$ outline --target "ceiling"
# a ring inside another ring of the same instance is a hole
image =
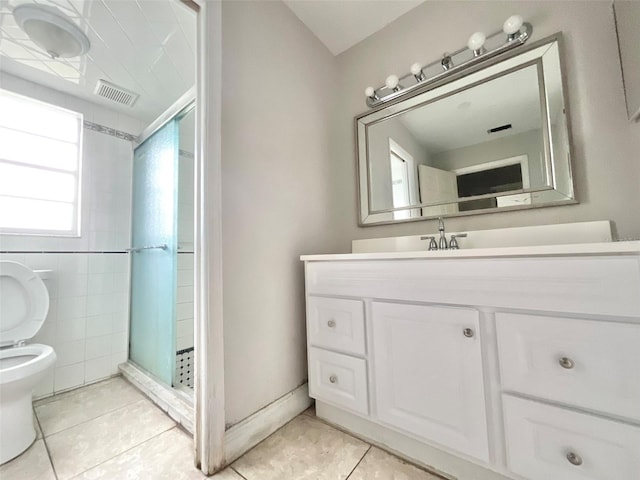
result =
[[[0,0],[0,70],[26,79],[112,108],[147,122],[151,122],[195,84],[196,14],[176,0]],[[15,22],[11,13],[14,7],[26,3],[36,3],[56,7],[74,21],[89,37],[91,44],[88,54],[82,57],[53,60],[31,41]],[[98,79],[103,79],[141,95],[132,107],[123,106],[97,96],[93,93]]]
[[[425,1],[426,0],[284,0],[284,2],[294,13],[335,56],[358,43]]]
[[[409,130],[414,138],[432,155],[442,152],[474,145],[541,128],[541,117],[538,75],[536,66],[532,65],[473,87],[411,111],[396,118]],[[511,123],[512,128],[496,133],[489,134],[487,130]]]
[[[177,0],[0,0],[0,70],[51,88],[100,104],[150,123],[195,83],[196,14]],[[286,4],[327,47],[335,55],[339,54],[382,28],[425,0],[284,0]],[[15,22],[12,13],[14,7],[26,3],[37,3],[57,8],[74,21],[90,38],[91,48],[87,55],[78,58],[53,60],[31,41]],[[141,95],[132,107],[123,106],[95,95],[94,90],[99,78]]]

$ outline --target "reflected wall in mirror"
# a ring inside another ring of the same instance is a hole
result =
[[[388,106],[361,115],[356,118],[358,150],[361,225],[418,220],[426,218],[493,212],[497,210],[531,208],[575,202],[570,162],[569,130],[565,106],[560,60],[560,33],[533,45],[510,52],[507,56],[486,63],[484,67],[421,92]]]

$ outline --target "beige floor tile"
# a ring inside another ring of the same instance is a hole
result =
[[[0,466],[0,478],[3,480],[56,480],[43,440],[37,440],[29,449],[22,454],[11,461]]]
[[[60,480],[66,480],[108,460],[175,426],[173,421],[146,399],[135,403],[47,437],[46,440],[55,470]]]
[[[132,404],[145,398],[144,395],[122,378],[118,377],[83,388],[59,396],[57,400],[41,403],[37,402],[35,410],[41,425],[44,435],[48,436],[118,409],[126,405]]]
[[[350,476],[348,480],[442,480],[442,478],[427,472],[407,463],[400,459],[377,448],[372,447],[361,462]]]
[[[193,439],[175,427],[145,442],[140,445],[117,456],[93,468],[74,478],[74,480],[145,480],[149,479],[160,480],[199,480],[207,478],[193,466]],[[216,479],[225,480],[225,476],[215,476]],[[229,479],[235,478],[229,475]]]
[[[307,415],[300,415],[235,462],[232,466],[237,472],[248,480],[344,480],[369,448],[367,444],[330,427],[323,423]]]
[[[316,417],[316,415],[315,404],[313,405],[303,412],[304,414],[312,417]]]

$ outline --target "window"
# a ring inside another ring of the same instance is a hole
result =
[[[83,118],[81,114],[38,101],[0,89],[0,233],[78,236],[80,232],[80,186]]]

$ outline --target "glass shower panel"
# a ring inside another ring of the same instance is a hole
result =
[[[130,359],[138,365],[168,385],[172,385],[175,366],[176,338],[175,332],[177,265],[177,193],[178,181],[178,124],[174,118],[134,150],[132,226],[130,339]]]
[[[178,271],[176,309],[177,313],[176,324],[176,372],[174,380],[174,387],[182,389],[190,394],[193,387],[194,375],[194,162],[195,140],[195,108],[192,107],[179,117],[179,176],[178,199]]]

